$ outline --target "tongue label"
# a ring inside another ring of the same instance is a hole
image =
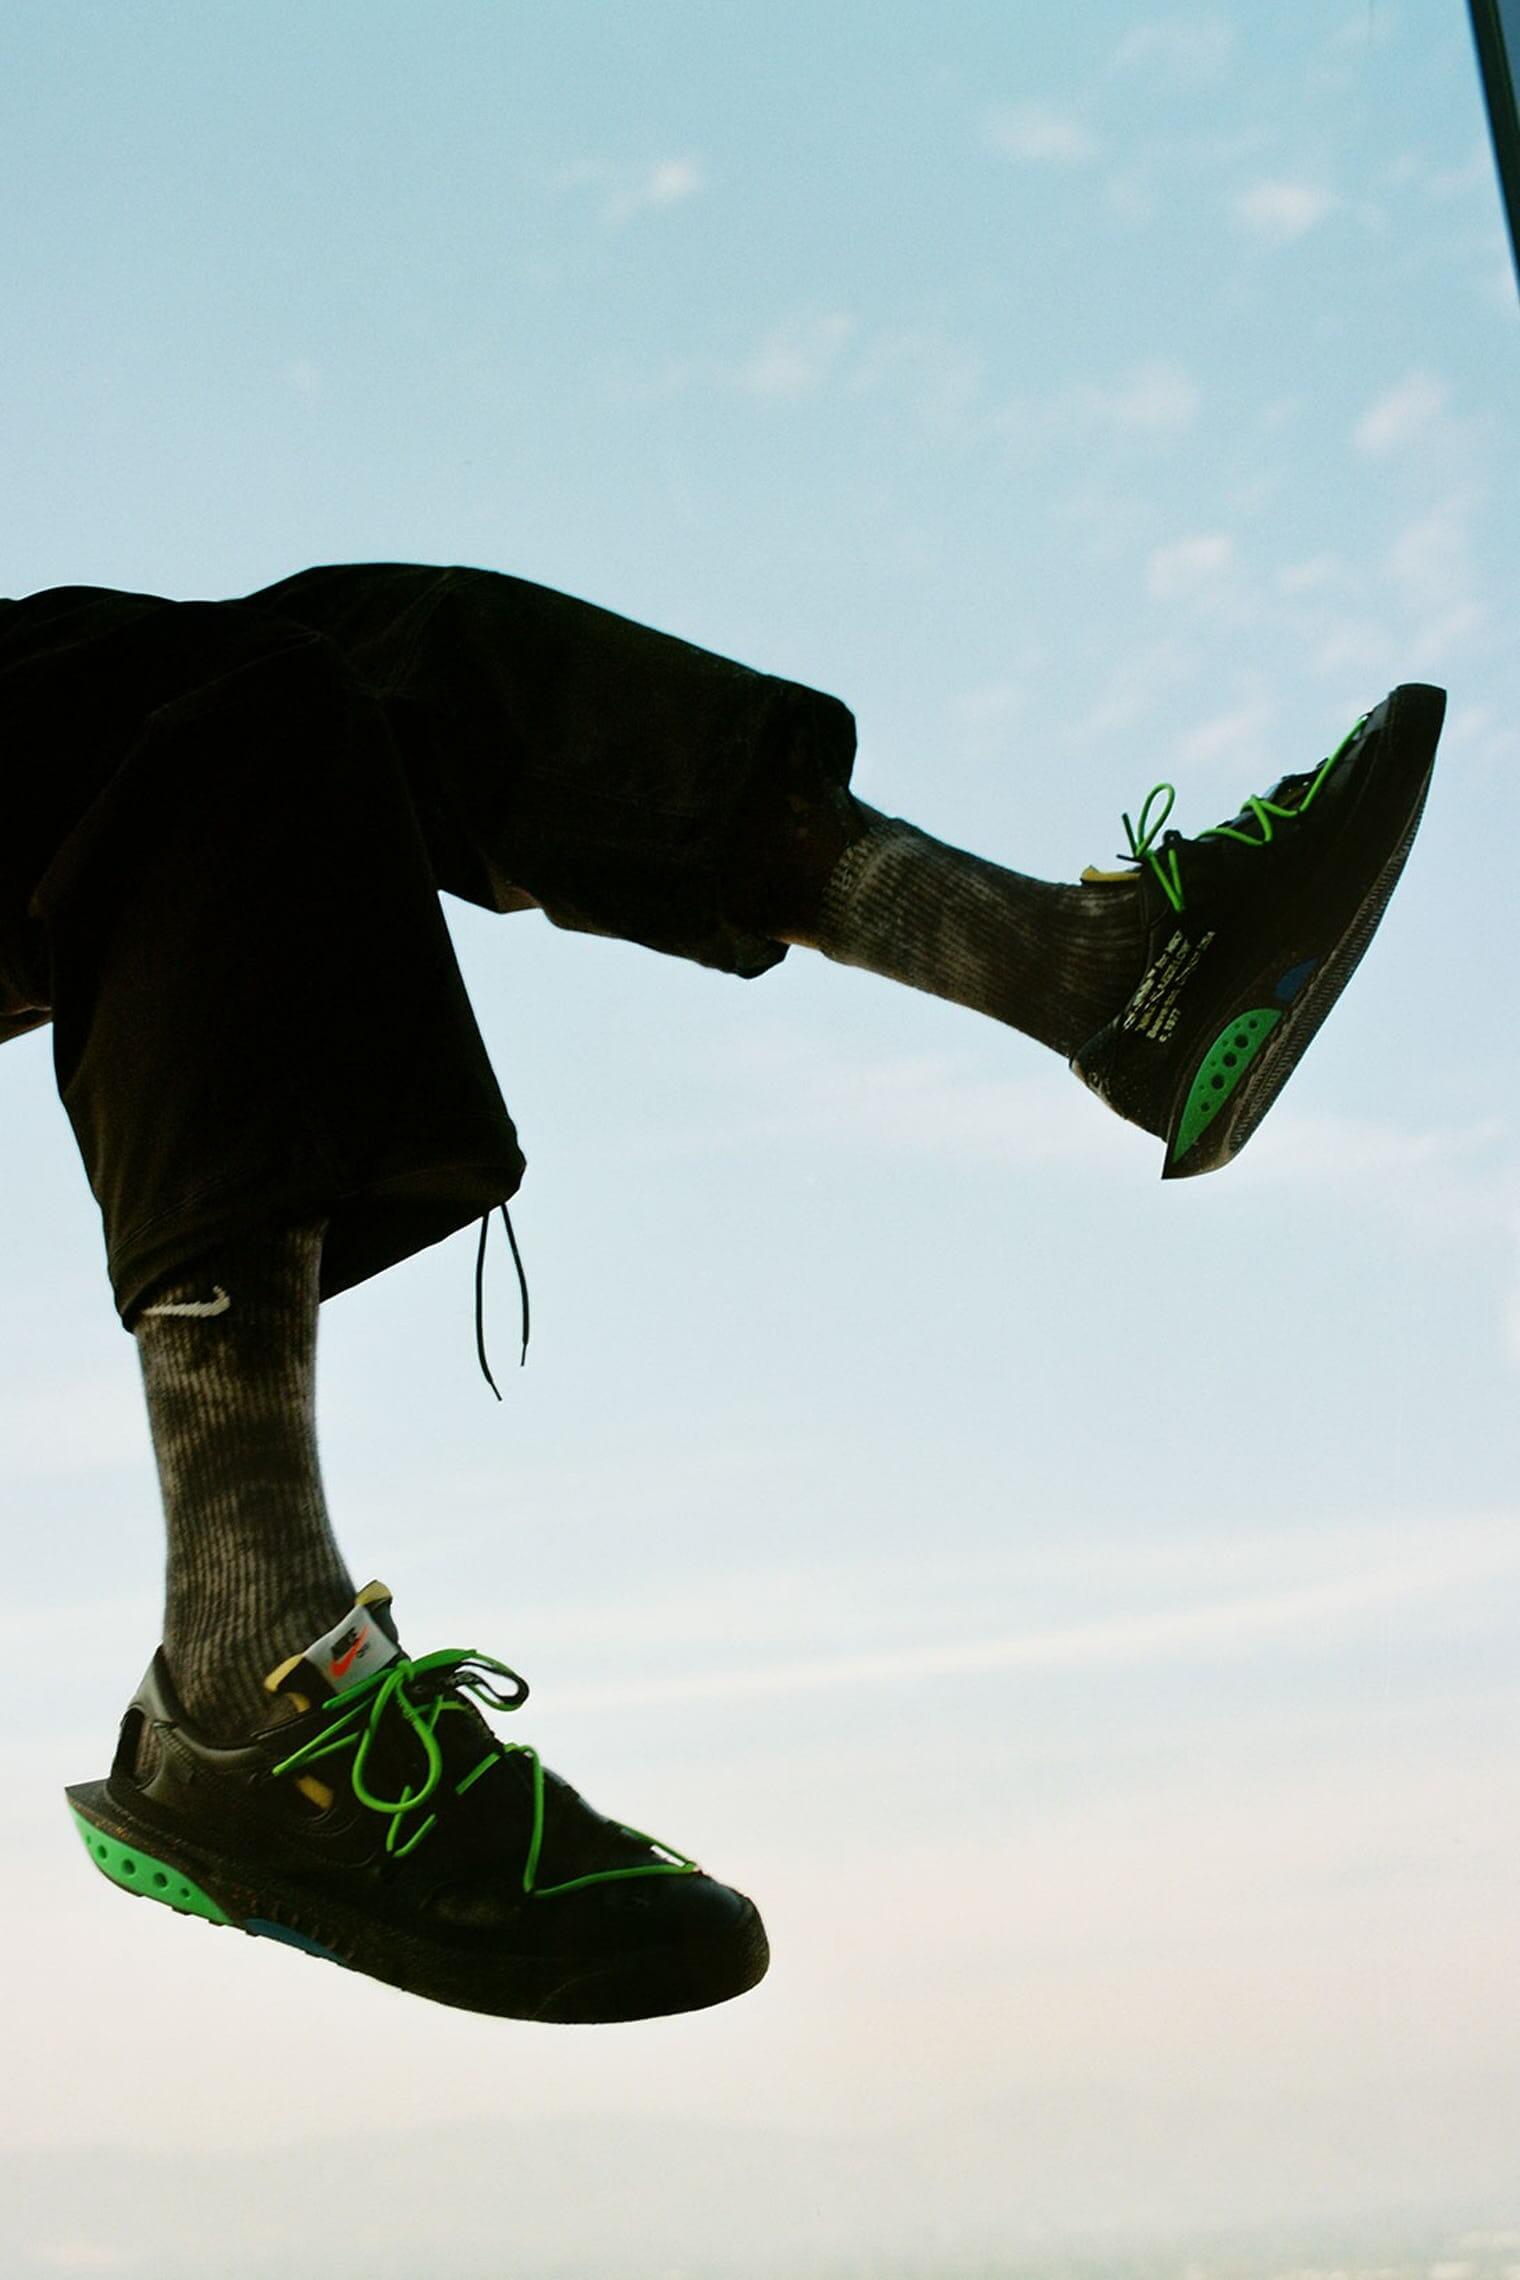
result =
[[[306,1649],[304,1659],[319,1670],[336,1692],[342,1693],[395,1659],[398,1649],[368,1610],[356,1606],[330,1631]]]

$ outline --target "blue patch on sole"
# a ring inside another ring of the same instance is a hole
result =
[[[269,1938],[296,1948],[308,1954],[342,1965],[345,1959],[314,1939],[291,1928],[266,1919],[247,1918],[241,1928],[252,1936]]]
[[[1294,999],[1315,970],[1319,962],[1316,958],[1309,958],[1297,964],[1281,977],[1275,987],[1274,995],[1278,1003],[1286,1005]]]

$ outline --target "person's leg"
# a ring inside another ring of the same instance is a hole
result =
[[[1135,875],[1084,885],[1039,881],[944,843],[908,823],[879,813],[804,765],[793,765],[757,787],[740,822],[726,893],[731,914],[749,927],[992,1016],[1068,1058],[1123,1006],[1140,972],[1144,940],[1141,891]]]
[[[576,2022],[661,2015],[728,2000],[763,1976],[769,1951],[753,1904],[665,1846],[599,1814],[521,1744],[501,1744],[473,1705],[514,1710],[527,1692],[508,1667],[470,1649],[407,1655],[383,1584],[355,1589],[328,1519],[317,1455],[314,1372],[319,1304],[513,1194],[523,1165],[454,962],[431,865],[388,721],[328,641],[215,614],[185,622],[224,649],[202,688],[158,711],[57,855],[32,900],[49,945],[56,1074],[103,1215],[116,1305],[138,1346],[167,1519],[166,1633],[126,1713],[110,1774],[67,1791],[94,1865],[125,1889],[301,1947],[432,1999],[496,2015]]]
[[[732,662],[573,598],[501,574],[456,566],[354,565],[303,572],[269,592],[277,606],[332,633],[393,710],[421,809],[440,818],[440,883],[498,910],[527,892],[556,923],[634,941],[749,978],[765,972],[796,942],[990,1015],[1056,1051],[1115,1112],[1165,1140],[1165,1178],[1219,1169],[1246,1143],[1355,968],[1394,888],[1423,808],[1444,704],[1441,691],[1406,686],[1373,709],[1326,759],[1248,801],[1237,818],[1186,841],[1143,805],[1130,867],[1049,883],[986,860],[851,800],[855,723],[839,700]]]
[[[227,1236],[211,1245],[196,1270],[168,1278],[136,1316],[135,1329],[166,1523],[166,1597],[162,1648],[181,1703],[203,1730],[230,1738],[252,1730],[268,1712],[264,1676],[279,1660],[337,1623],[354,1602],[355,1584],[332,1533],[317,1449],[315,1383],[320,1267],[326,1221],[314,1220]]]
[[[117,1310],[138,1347],[167,1525],[165,1648],[182,1703],[213,1734],[244,1732],[268,1711],[262,1680],[274,1663],[335,1623],[353,1602],[353,1583],[332,1536],[316,1454],[314,1372],[319,1301],[477,1217],[516,1189],[522,1160],[459,975],[403,774],[383,719],[328,646],[307,634],[206,604],[169,620],[189,686],[155,713],[51,863],[32,900],[50,951],[56,1075],[101,1209]]]
[[[495,910],[539,901],[555,923],[614,935],[751,977],[778,963],[788,943],[806,944],[996,1015],[1062,1052],[1074,1051],[1123,1001],[1138,969],[1141,929],[1133,880],[1101,893],[1026,879],[876,815],[849,795],[855,724],[838,699],[741,665],[567,595],[492,571],[404,563],[313,568],[248,598],[328,633],[386,705],[407,759],[441,885]]]
[[[1158,785],[1128,831],[1134,866],[1114,872],[1089,867],[1073,885],[1036,880],[941,843],[913,825],[869,810],[795,758],[753,789],[727,864],[727,909],[751,926],[994,1017],[1056,1051],[1110,1108],[1165,1141],[1164,1178],[1190,1177],[1228,1164],[1259,1125],[1363,956],[1400,876],[1423,811],[1445,707],[1444,691],[1406,684],[1361,718],[1322,761],[1246,801],[1239,815],[1190,839],[1165,828],[1174,790]]]

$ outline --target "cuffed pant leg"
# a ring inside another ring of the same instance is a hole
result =
[[[270,610],[328,633],[384,704],[395,728],[442,886],[491,910],[519,908],[523,889],[558,926],[620,938],[744,977],[765,972],[785,955],[784,945],[736,922],[724,896],[735,830],[781,826],[789,798],[848,783],[855,756],[855,721],[838,698],[751,668],[578,598],[504,573],[458,565],[348,564],[313,567],[246,598],[245,607]]]
[[[234,640],[223,671],[155,713],[40,881],[30,911],[48,938],[57,1082],[102,1216],[115,1303],[126,1328],[156,1283],[209,1252],[221,1231],[323,1213],[329,1220],[320,1287],[327,1298],[451,1233],[517,1192],[524,1163],[458,970],[400,756],[383,710],[325,638],[255,618]],[[222,639],[228,605],[182,605],[221,614],[212,630]]]

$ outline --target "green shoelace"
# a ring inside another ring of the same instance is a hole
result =
[[[1129,859],[1137,863],[1147,861],[1175,913],[1183,911],[1184,902],[1177,841],[1181,835],[1172,834],[1173,843],[1157,851],[1155,843],[1165,826],[1177,796],[1171,783],[1159,783],[1146,796],[1137,830],[1127,813],[1122,818],[1129,843]],[[1369,715],[1361,715],[1334,751],[1320,765],[1301,800],[1290,808],[1264,796],[1250,796],[1242,813],[1252,815],[1260,829],[1256,832],[1238,828],[1232,822],[1209,828],[1198,835],[1200,839],[1227,839],[1256,850],[1272,843],[1275,823],[1295,820],[1307,811],[1327,777],[1361,730]],[[1165,803],[1153,820],[1152,806],[1164,794]]]
[[[400,1657],[323,1705],[331,1725],[271,1769],[277,1777],[351,1749],[350,1782],[357,1801],[370,1810],[388,1817],[386,1851],[400,1860],[424,1840],[438,1819],[432,1812],[402,1840],[403,1824],[433,1797],[445,1772],[437,1728],[442,1716],[470,1716],[467,1704],[447,1698],[447,1684],[471,1692],[483,1703],[505,1712],[517,1709],[527,1697],[527,1683],[509,1666],[475,1650],[444,1649],[416,1659]],[[622,1833],[668,1856],[662,1862],[592,1872],[548,1887],[535,1881],[544,1837],[545,1787],[543,1767],[536,1751],[526,1744],[501,1743],[452,1785],[455,1795],[462,1795],[494,1765],[511,1755],[526,1756],[532,1769],[532,1830],[522,1876],[523,1893],[541,1899],[595,1884],[647,1876],[697,1873],[697,1864],[661,1841],[616,1822]],[[365,1781],[366,1760],[385,1717],[393,1708],[404,1718],[423,1753],[427,1772],[419,1787],[408,1784],[399,1798],[380,1797]],[[489,1671],[512,1680],[514,1692],[504,1695],[490,1682]],[[421,1683],[422,1701],[414,1700],[408,1689]]]

